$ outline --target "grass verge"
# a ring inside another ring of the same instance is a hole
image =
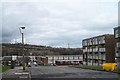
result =
[[[99,70],[103,70],[102,67],[103,66],[88,66],[82,65],[84,66],[76,66],[76,68],[81,68],[86,69]]]
[[[102,66],[89,66],[84,65],[80,66],[73,66],[77,68],[88,69],[101,71],[105,71],[102,69]],[[120,75],[120,69],[114,69],[116,70],[110,72],[119,73]]]
[[[120,69],[117,69],[112,72],[119,73],[120,75]]]
[[[0,72],[4,72],[12,68],[9,66],[0,66]]]

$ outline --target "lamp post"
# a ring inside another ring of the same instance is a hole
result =
[[[23,62],[23,70],[25,70],[25,61],[24,48],[24,35],[22,31],[22,29],[25,29],[25,27],[23,26],[19,28],[20,32],[20,33],[22,36],[22,50]]]

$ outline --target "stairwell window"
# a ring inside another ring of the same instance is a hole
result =
[[[119,29],[115,30],[115,38],[118,38],[119,37],[118,30]]]

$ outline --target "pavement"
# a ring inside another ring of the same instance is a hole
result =
[[[2,74],[2,80],[24,80],[22,79],[26,80],[30,80],[29,68],[26,67],[26,70],[23,70],[22,67],[16,67],[13,69],[11,69],[3,73]]]

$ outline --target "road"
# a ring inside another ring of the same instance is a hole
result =
[[[99,71],[85,69],[77,68],[70,67],[64,66],[36,66],[38,67],[33,66],[30,68],[31,72],[31,77],[34,78],[118,78],[118,74],[109,72]]]

